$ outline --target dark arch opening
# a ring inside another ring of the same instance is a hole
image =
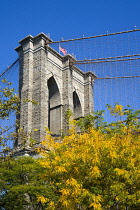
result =
[[[48,81],[48,126],[50,130],[53,134],[58,134],[60,133],[61,125],[61,106],[60,93],[56,82],[54,78],[55,77],[51,77]]]
[[[82,110],[80,101],[78,96],[75,90],[73,93],[73,110],[74,118],[76,119],[82,117]]]

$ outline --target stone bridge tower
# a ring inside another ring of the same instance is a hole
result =
[[[74,65],[76,60],[70,55],[61,56],[60,54],[50,47],[48,43],[53,41],[44,34],[45,33],[41,33],[34,37],[30,35],[19,41],[20,46],[15,49],[19,55],[20,68],[19,79],[19,92],[21,100],[20,117],[20,127],[22,127],[26,133],[31,133],[34,129],[38,129],[38,131],[35,131],[34,138],[39,142],[43,139],[45,134],[44,127],[49,127],[50,130],[56,135],[60,134],[60,130],[67,130],[67,125],[65,117],[65,114],[68,109],[72,110],[75,118],[82,117],[89,114],[93,111],[93,103],[92,86],[95,75],[91,72],[84,73]],[[26,103],[23,101],[27,99],[34,100],[39,104],[35,105],[31,102]],[[20,146],[20,139],[18,139],[17,145]]]

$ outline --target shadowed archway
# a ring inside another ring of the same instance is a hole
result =
[[[53,134],[60,134],[61,126],[61,103],[60,94],[57,83],[56,82],[53,76],[48,80],[48,93],[49,91],[48,98],[48,126],[50,130]]]
[[[73,93],[73,110],[74,118],[76,119],[82,117],[82,110],[80,101],[78,96],[75,90]]]

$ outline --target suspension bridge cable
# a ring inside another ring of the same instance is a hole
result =
[[[129,58],[131,59],[126,59],[112,60],[107,60],[103,61],[91,62],[93,61],[89,62],[91,61],[87,62],[80,62],[76,61],[75,64],[86,64],[95,63],[99,63],[112,62],[125,61],[139,60],[140,58]]]
[[[5,129],[0,132],[0,136],[1,135],[8,131],[12,128],[16,126],[16,124],[15,124],[11,126],[10,127]]]
[[[91,39],[101,37],[115,35],[121,34],[134,32],[139,31],[140,31],[140,29],[133,29],[135,30],[131,30],[119,32],[107,34],[93,36],[85,37],[78,38],[66,40],[56,41],[49,42],[46,44],[60,43],[74,41],[87,39]]]
[[[85,61],[94,61],[103,60],[107,60],[119,58],[124,58],[131,57],[140,56],[140,54],[133,54],[131,55],[126,55],[122,56],[110,57],[104,58],[92,59],[78,60],[75,62],[78,63]]]
[[[15,60],[2,74],[0,74],[0,78],[2,76],[11,68],[19,61],[19,58]]]
[[[108,77],[98,78],[94,78],[94,80],[105,79],[116,79],[129,78],[140,78],[140,76],[122,76],[118,77]]]

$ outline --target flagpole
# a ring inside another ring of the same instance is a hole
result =
[[[60,53],[60,42],[59,44],[59,55]]]

